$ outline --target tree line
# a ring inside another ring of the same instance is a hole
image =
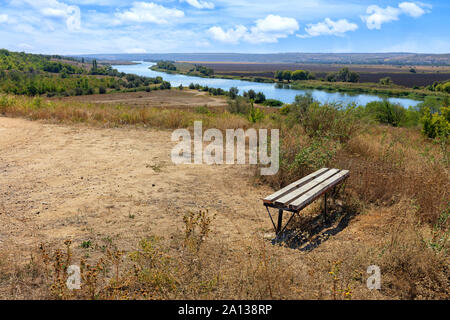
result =
[[[292,81],[311,80],[315,80],[316,76],[312,72],[305,70],[297,70],[293,71],[287,70],[279,70],[274,73],[274,78],[281,82],[282,81]],[[346,66],[337,72],[331,72],[326,75],[325,80],[329,82],[359,82],[360,76],[357,72],[350,71]]]

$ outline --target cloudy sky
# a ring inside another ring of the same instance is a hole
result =
[[[449,23],[450,11],[450,0],[403,1],[367,0],[261,0],[254,1],[238,0],[160,0],[138,1],[101,0],[0,0],[0,47],[16,51],[62,54],[171,52],[251,52],[256,53],[279,52],[405,52],[450,53]]]

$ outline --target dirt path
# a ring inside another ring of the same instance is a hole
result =
[[[269,188],[252,186],[251,173],[246,166],[174,165],[169,158],[173,144],[170,140],[171,131],[162,131],[124,128],[120,129],[99,129],[80,126],[60,126],[0,117],[0,248],[21,249],[27,250],[41,242],[59,243],[68,238],[76,242],[109,237],[119,242],[126,248],[134,248],[138,240],[150,234],[166,235],[182,229],[182,217],[190,210],[207,209],[217,217],[212,228],[217,238],[233,242],[271,227],[260,200],[262,196],[269,192]]]
[[[269,187],[254,184],[252,169],[241,165],[173,165],[169,155],[174,144],[170,139],[171,131],[125,128],[104,129],[81,126],[67,126],[0,117],[0,251],[28,253],[42,242],[54,244],[60,247],[66,238],[78,244],[89,239],[93,244],[110,239],[125,250],[135,249],[139,240],[151,235],[169,236],[183,231],[183,216],[190,211],[206,210],[216,216],[212,226],[213,237],[219,242],[225,242],[231,247],[240,248],[243,244],[272,231],[272,226],[260,199],[272,191]],[[317,248],[314,252],[332,252],[338,247],[355,241],[365,243],[379,240],[382,229],[377,225],[383,225],[382,212],[377,210],[355,217],[350,225]],[[309,212],[315,215],[321,210],[319,202],[307,208],[302,214]],[[300,251],[286,249],[285,254],[299,257]]]

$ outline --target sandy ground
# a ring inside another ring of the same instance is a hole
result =
[[[27,250],[41,242],[60,243],[69,238],[76,243],[109,237],[119,242],[126,248],[134,248],[139,240],[150,234],[167,235],[183,229],[182,217],[190,210],[208,209],[216,218],[213,225],[215,237],[233,242],[265,229],[270,230],[271,225],[260,199],[271,191],[268,187],[255,186],[249,177],[253,173],[245,166],[174,165],[169,158],[173,144],[170,139],[171,132],[128,128],[108,129],[53,125],[19,119],[0,118],[0,249]]]
[[[81,126],[64,126],[18,119],[0,117],[0,251],[12,252],[18,259],[30,257],[30,252],[38,247],[41,242],[62,248],[64,239],[71,239],[76,246],[88,240],[95,244],[109,239],[125,250],[134,250],[140,240],[151,235],[168,236],[183,232],[183,216],[190,211],[206,210],[216,216],[212,226],[212,238],[232,248],[240,248],[256,237],[261,237],[274,230],[260,199],[273,192],[269,187],[257,184],[249,167],[241,165],[174,165],[169,158],[173,144],[170,139],[171,131],[125,128],[104,129]],[[332,252],[345,244],[368,243],[383,239],[383,212],[377,210],[356,217],[342,228],[334,226],[323,231],[331,230],[334,235],[311,253]],[[298,259],[304,252],[287,248],[279,248],[301,265],[302,259]],[[307,208],[315,214],[320,213],[320,201]]]

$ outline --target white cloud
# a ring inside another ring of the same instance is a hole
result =
[[[327,18],[322,22],[314,24],[308,24],[305,30],[307,34],[303,35],[297,35],[298,37],[303,38],[313,37],[317,36],[326,35],[343,36],[346,32],[358,30],[358,25],[354,23],[351,23],[345,19],[341,19],[336,21]]]
[[[182,0],[190,5],[198,9],[214,9],[215,6],[214,3],[205,1],[197,0]]]
[[[56,0],[25,0],[21,1],[15,0],[14,3],[25,3],[31,6],[40,11],[40,13],[44,16],[64,19],[67,27],[69,31],[75,31],[81,29],[81,12],[79,7],[74,5],[70,5]]]
[[[0,23],[4,23],[8,21],[8,15],[6,14],[0,14]]]
[[[228,43],[235,44],[239,43],[242,38],[247,34],[248,30],[245,26],[241,25],[237,25],[235,29],[232,28],[225,31],[220,27],[215,26],[210,28],[208,31],[212,37],[214,39],[219,41]]]
[[[369,29],[380,29],[383,23],[390,22],[398,19],[400,12],[399,8],[394,8],[389,6],[384,9],[376,5],[372,5],[367,8],[366,13],[370,15],[366,16],[361,16],[362,20],[364,21]]]
[[[425,10],[421,7],[415,3],[409,2],[401,2],[398,7],[406,14],[407,14],[413,17],[419,17],[424,14],[425,14]]]
[[[115,15],[117,19],[116,24],[131,22],[134,23],[145,23],[166,24],[170,21],[175,18],[180,18],[184,16],[184,12],[177,9],[171,9],[154,3],[140,2],[134,2],[130,9],[122,12],[117,12]]]
[[[229,43],[236,44],[243,40],[244,41],[255,44],[260,43],[275,43],[281,38],[285,38],[299,29],[299,25],[295,19],[273,15],[269,15],[265,18],[256,20],[256,25],[252,27],[248,30],[245,26],[239,25],[234,28],[231,28],[226,31],[219,27],[215,26],[209,29],[210,35],[216,40]]]
[[[382,8],[376,5],[372,5],[367,8],[366,13],[369,15],[361,16],[361,18],[366,24],[369,29],[380,29],[382,24],[385,23],[398,20],[401,14],[405,14],[415,18],[417,18],[430,11],[423,8],[432,8],[429,5],[417,2],[418,3],[408,2],[402,2],[396,8],[389,6],[385,8]]]
[[[256,27],[252,28],[255,32],[260,32],[269,33],[273,32],[278,33],[278,32],[291,34],[300,28],[296,20],[292,18],[288,18],[270,14],[266,18],[262,19],[258,19],[256,22]]]

